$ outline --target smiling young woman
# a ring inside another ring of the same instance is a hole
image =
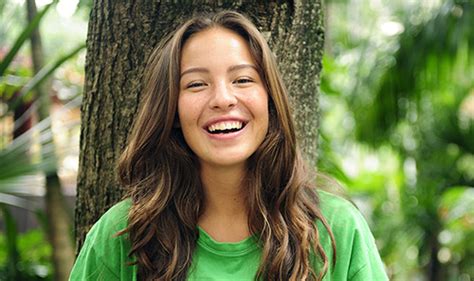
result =
[[[250,21],[236,12],[225,12],[190,19],[163,41],[150,58],[143,101],[128,144],[119,162],[119,175],[122,182],[130,191],[126,199],[113,207],[96,223],[89,233],[71,274],[71,280],[348,280],[387,280],[369,228],[361,215],[348,201],[319,190],[312,184],[310,173],[300,155],[286,92],[274,58],[263,37]]]
[[[180,89],[178,103],[178,113],[180,125],[186,142],[199,160],[201,169],[201,177],[206,177],[216,167],[230,167],[238,173],[237,178],[243,178],[245,173],[247,159],[254,153],[261,144],[266,135],[268,128],[268,95],[264,84],[259,74],[255,61],[252,56],[247,42],[239,35],[233,31],[219,27],[213,27],[193,35],[187,40],[182,49],[180,66],[181,72]]]

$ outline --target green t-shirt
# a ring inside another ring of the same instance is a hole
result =
[[[352,280],[377,281],[388,279],[368,225],[361,214],[351,203],[344,199],[323,191],[319,191],[321,203],[320,208],[328,222],[336,240],[336,266],[332,267],[332,251],[330,238],[325,228],[318,221],[318,228],[320,235],[320,240],[326,253],[330,258],[330,267],[324,279],[326,281]],[[136,280],[137,270],[136,266],[127,265],[131,260],[127,255],[130,249],[130,244],[126,236],[114,236],[118,231],[124,229],[127,225],[127,217],[131,203],[129,199],[117,204],[104,214],[89,232],[71,273],[70,280]],[[261,249],[252,237],[236,243],[221,243],[214,240],[203,230],[199,228],[199,236],[193,259],[191,268],[188,274],[188,280],[253,280],[260,263]]]

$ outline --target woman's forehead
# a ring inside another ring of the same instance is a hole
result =
[[[190,68],[206,67],[230,65],[251,65],[255,66],[255,62],[248,44],[243,37],[231,30],[223,28],[210,28],[195,34],[186,41],[182,49],[180,65],[181,67],[181,73],[185,72]]]

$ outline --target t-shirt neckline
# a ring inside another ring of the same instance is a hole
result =
[[[199,236],[197,243],[200,246],[204,249],[215,254],[223,256],[233,257],[242,256],[254,251],[258,248],[257,237],[254,235],[248,237],[238,242],[219,242],[213,239],[205,230],[198,226]]]

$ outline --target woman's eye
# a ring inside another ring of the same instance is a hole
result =
[[[196,88],[205,86],[205,83],[201,82],[193,82],[189,84],[188,83],[187,88]]]
[[[234,84],[244,84],[253,82],[253,80],[249,78],[240,78],[236,80],[235,79]]]

